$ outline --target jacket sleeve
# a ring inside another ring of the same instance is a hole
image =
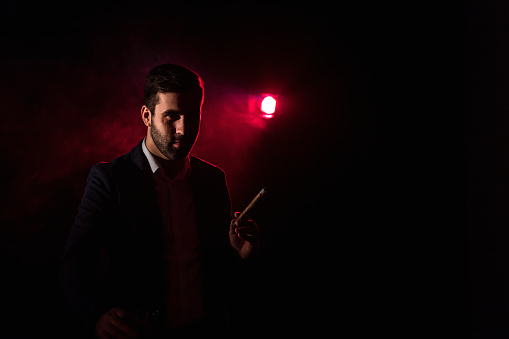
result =
[[[88,329],[93,329],[98,318],[113,306],[109,303],[107,295],[103,291],[101,281],[101,262],[103,247],[111,225],[114,219],[114,212],[116,208],[118,199],[111,175],[107,171],[107,164],[101,163],[93,167],[88,177],[87,184],[78,213],[68,239],[59,267],[59,277],[65,294],[72,307],[80,316]]]

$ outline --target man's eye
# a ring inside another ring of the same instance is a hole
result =
[[[172,114],[168,115],[168,117],[171,121],[175,121],[180,119],[180,115],[178,114]]]

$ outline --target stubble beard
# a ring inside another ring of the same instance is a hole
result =
[[[180,149],[175,148],[171,146],[171,142],[173,138],[169,141],[165,139],[163,135],[153,125],[150,129],[150,134],[154,143],[160,152],[169,160],[173,161],[178,160],[187,156],[187,154],[181,158],[181,153]],[[176,137],[175,140],[181,140],[181,138]],[[181,147],[182,149],[182,144]]]

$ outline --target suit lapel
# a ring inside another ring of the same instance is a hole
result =
[[[142,139],[128,154],[126,165],[118,174],[121,178],[123,190],[120,195],[124,200],[119,202],[123,206],[124,212],[128,215],[135,215],[141,218],[147,219],[147,223],[159,229],[162,229],[161,216],[159,206],[157,202],[157,194],[153,182],[150,166],[142,150]]]

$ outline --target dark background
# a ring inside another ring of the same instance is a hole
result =
[[[471,314],[474,338],[509,338],[509,186],[509,133],[509,24],[509,6],[505,1],[482,2],[468,1],[465,13],[465,88],[465,114],[466,214],[469,238],[469,259]]]
[[[424,99],[414,100],[437,54],[422,46],[429,43],[428,30],[414,27],[422,9],[378,4],[297,3],[283,4],[250,2],[234,5],[159,2],[127,3],[100,1],[60,4],[1,1],[0,6],[0,103],[1,187],[2,197],[0,247],[2,278],[0,336],[5,338],[78,337],[78,321],[63,296],[57,277],[57,266],[84,190],[88,172],[95,163],[126,153],[146,134],[139,115],[146,72],[160,63],[179,63],[200,73],[205,83],[205,99],[200,136],[192,153],[226,170],[234,210],[242,210],[264,185],[269,192],[251,213],[261,229],[263,242],[258,261],[233,284],[246,285],[246,309],[236,314],[250,317],[245,330],[259,335],[352,332],[362,337],[365,332],[407,334],[408,307],[428,294],[417,287],[430,276],[414,274],[428,268],[413,250],[431,230],[419,227],[430,211],[417,211],[439,166],[430,166],[417,143],[417,126],[430,119],[421,113]],[[497,121],[484,118],[485,129],[501,131],[479,146],[492,150],[488,155],[474,146],[475,132],[470,132],[470,153],[497,162],[496,177],[505,182],[503,146],[491,148],[504,129]],[[279,94],[279,111],[273,120],[261,120],[249,107],[249,96],[267,92]],[[482,242],[473,251],[471,256],[483,261]],[[479,101],[489,87],[470,89]],[[475,162],[471,157],[469,178],[476,178]],[[473,51],[483,39],[474,36],[469,49]],[[494,188],[473,184],[471,191]],[[483,56],[474,54],[470,61],[475,64]],[[436,199],[425,208],[435,211]],[[493,227],[493,236],[503,227]]]

